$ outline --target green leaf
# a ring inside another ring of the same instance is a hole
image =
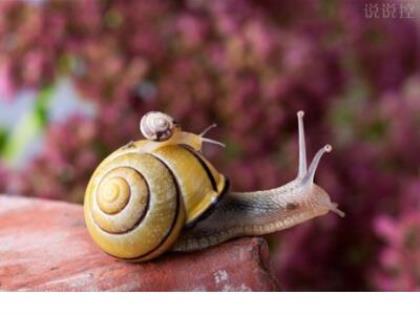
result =
[[[35,139],[40,136],[48,123],[48,116],[49,102],[54,90],[52,86],[49,86],[42,89],[39,93],[35,101],[33,108],[22,116],[10,133],[2,147],[1,152],[6,163],[10,165],[15,165],[17,161],[21,158],[28,144]]]
[[[6,129],[0,128],[0,156],[1,156],[3,151],[9,135],[8,136],[8,131]]]

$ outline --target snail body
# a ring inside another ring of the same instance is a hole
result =
[[[203,137],[209,128],[199,135],[182,131],[178,124],[168,115],[157,112],[151,112],[142,118],[140,128],[147,140],[132,142],[115,151],[102,162],[93,173],[86,190],[84,204],[84,210],[86,225],[94,241],[108,254],[127,260],[144,261],[152,259],[169,250],[178,251],[189,251],[209,247],[238,236],[267,234],[287,228],[332,211],[342,214],[324,190],[312,182],[320,157],[331,150],[331,146],[326,146],[317,153],[308,170],[306,168],[306,158],[303,125],[303,112],[298,112],[299,128],[299,171],[296,179],[285,185],[271,190],[243,193],[228,192],[228,182],[200,152],[203,143],[208,142],[223,145],[219,142]]]

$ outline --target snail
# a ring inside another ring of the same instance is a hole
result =
[[[325,190],[314,183],[314,176],[320,160],[323,154],[332,150],[331,145],[326,145],[317,152],[308,168],[307,166],[303,117],[305,112],[301,111],[297,114],[298,122],[299,164],[296,178],[287,184],[270,190],[251,192],[228,192],[228,181],[225,176],[217,171],[201,152],[204,142],[223,146],[223,143],[203,137],[214,125],[210,126],[200,134],[183,131],[178,123],[168,115],[158,112],[150,112],[141,119],[140,129],[146,139],[130,143],[115,151],[102,161],[93,174],[86,189],[84,203],[84,216],[89,233],[102,250],[113,256],[130,261],[146,261],[159,256],[167,251],[180,251],[184,252],[203,249],[240,236],[262,235],[285,229],[330,212],[343,216],[344,214],[331,199]]]

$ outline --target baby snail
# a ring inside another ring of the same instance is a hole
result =
[[[87,227],[93,239],[107,254],[130,261],[144,261],[152,259],[169,250],[185,252],[207,248],[236,237],[268,234],[291,227],[331,211],[341,216],[344,215],[324,190],[313,182],[318,164],[323,154],[332,150],[331,145],[326,145],[317,152],[308,169],[307,165],[303,119],[304,112],[297,112],[299,137],[299,161],[297,177],[289,183],[274,189],[252,192],[228,192],[228,182],[201,153],[202,143],[224,144],[204,137],[205,133],[215,125],[212,125],[199,135],[183,131],[177,123],[168,115],[158,112],[149,112],[141,119],[140,130],[146,139],[129,143],[109,155],[95,170],[87,186],[84,202],[84,214]]]

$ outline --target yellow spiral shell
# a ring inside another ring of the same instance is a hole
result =
[[[89,232],[96,243],[106,252],[117,257],[131,260],[142,261],[154,258],[169,249],[177,239],[183,227],[194,222],[220,198],[226,187],[226,182],[224,176],[217,172],[214,168],[201,154],[190,147],[180,144],[154,146],[147,140],[142,140],[117,150],[104,160],[95,171],[90,180],[86,190],[84,206],[85,219]]]

